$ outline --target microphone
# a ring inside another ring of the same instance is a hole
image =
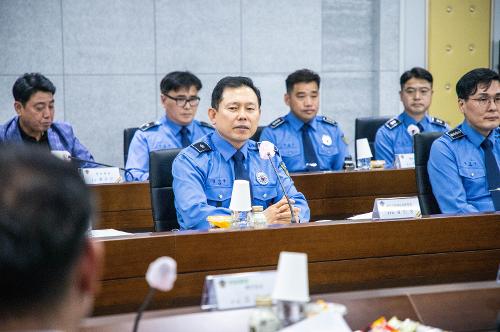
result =
[[[133,332],[137,331],[140,320],[144,311],[150,303],[157,289],[166,293],[172,289],[177,277],[177,264],[175,260],[170,257],[163,256],[158,258],[149,265],[146,275],[146,280],[150,288],[148,293],[144,301],[141,305],[137,313],[134,323]]]
[[[55,150],[51,151],[51,153],[58,158],[66,161],[70,161],[72,160],[81,163],[86,163],[93,164],[98,166],[107,167],[116,167],[111,165],[93,161],[94,160],[88,160],[75,157],[71,156],[71,155],[68,151],[62,150]],[[132,174],[128,169],[120,167],[117,167],[118,169],[122,171],[126,174],[133,178]]]
[[[413,124],[412,124],[407,127],[407,131],[411,136],[415,136],[413,135],[420,133],[420,128],[417,126]]]
[[[274,144],[268,141],[262,141],[259,145],[259,154],[262,160],[268,158],[271,164],[279,182],[282,190],[289,206],[291,213],[291,223],[296,223],[295,215],[293,209],[293,207],[287,194],[283,184],[279,176],[278,171],[271,158],[275,155]],[[283,162],[282,163],[281,168],[285,170]],[[285,175],[290,176],[286,170]]]

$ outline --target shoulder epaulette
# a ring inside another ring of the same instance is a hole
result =
[[[385,125],[387,128],[392,130],[393,129],[400,125],[402,123],[399,119],[395,118],[393,118],[389,120],[385,123]]]
[[[145,131],[149,129],[160,125],[160,123],[156,121],[151,122],[147,123],[146,123],[140,126],[139,128],[141,131]]]
[[[201,141],[202,142],[197,142],[190,145],[193,148],[199,153],[201,154],[202,153],[207,152],[212,150],[210,146],[205,142]]]
[[[453,140],[456,140],[465,137],[465,135],[461,130],[460,128],[456,128],[444,133]]]
[[[444,120],[434,117],[432,117],[431,120],[432,123],[445,127],[446,127],[446,122]]]
[[[321,119],[324,122],[330,124],[334,126],[337,126],[337,122],[334,120],[326,116],[322,116]]]
[[[214,127],[210,124],[206,122],[202,121],[198,122],[201,124],[199,125],[209,128],[214,129]]]
[[[283,124],[284,122],[285,124],[285,119],[282,117],[280,117],[274,120],[274,121],[270,123],[269,127],[274,129]]]

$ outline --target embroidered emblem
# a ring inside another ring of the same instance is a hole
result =
[[[332,138],[328,135],[322,135],[322,143],[327,146],[331,146],[332,142]]]
[[[267,185],[269,182],[268,176],[264,172],[260,171],[256,173],[256,179],[259,184],[263,185]]]

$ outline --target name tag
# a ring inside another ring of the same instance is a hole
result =
[[[274,286],[276,271],[259,272],[241,273],[212,276],[206,276],[203,290],[201,308],[205,310],[210,309],[220,310],[241,308],[255,306],[255,299],[259,296],[271,296]]]
[[[85,184],[93,184],[112,183],[116,183],[123,182],[118,167],[103,167],[101,168],[80,168],[80,173],[84,180]]]
[[[387,219],[412,218],[421,218],[421,213],[418,199],[415,195],[414,197],[385,198],[377,198],[374,203],[373,214],[373,219],[378,219],[382,220]]]
[[[398,169],[401,168],[414,168],[415,166],[414,155],[413,153],[410,153],[406,154],[396,154],[395,157],[394,167]]]

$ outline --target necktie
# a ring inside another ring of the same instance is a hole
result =
[[[425,131],[423,125],[420,123],[418,123],[416,124],[420,131],[420,133],[424,132]]]
[[[183,149],[191,144],[191,142],[189,138],[189,133],[188,129],[184,126],[183,125],[180,131],[181,137],[181,142]]]
[[[246,180],[249,182],[251,199],[253,196],[252,183],[250,182],[249,175],[247,171],[244,166],[244,160],[245,158],[243,154],[240,150],[237,150],[235,154],[234,154],[232,158],[234,162],[234,168],[235,180]]]
[[[487,137],[481,144],[484,154],[486,172],[486,176],[488,184],[488,188],[490,192],[493,202],[496,211],[500,211],[500,171],[495,157],[493,153],[493,147],[491,142]]]
[[[310,125],[306,123],[302,127],[301,132],[302,130],[302,139],[304,154],[305,155],[306,169],[308,171],[314,171],[319,170],[319,164],[317,156],[314,150],[314,145],[313,147],[312,141],[309,134],[310,129]]]

